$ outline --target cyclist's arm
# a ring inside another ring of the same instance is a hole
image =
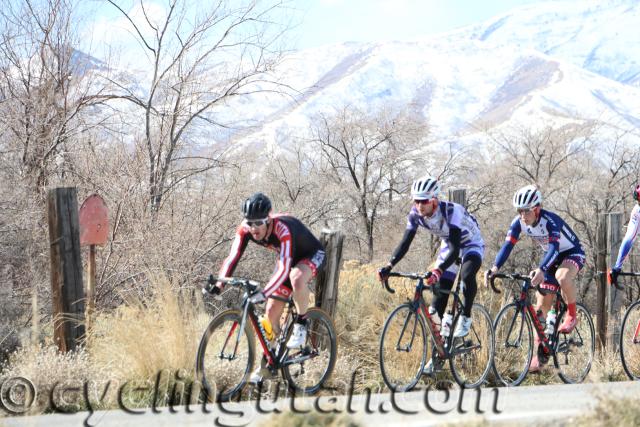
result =
[[[461,239],[461,229],[456,226],[450,226],[449,233],[449,237],[447,243],[449,250],[448,254],[441,264],[437,266],[442,272],[446,271],[457,259],[460,253]]]
[[[284,226],[276,228],[275,232],[280,241],[280,254],[276,271],[267,284],[263,291],[266,297],[270,296],[272,294],[286,281],[289,276],[293,260],[293,247],[291,234],[289,229],[281,223]]]
[[[402,259],[409,249],[418,229],[412,228],[407,228],[404,233],[402,240],[394,251],[391,258],[389,262],[392,267]]]
[[[494,264],[498,269],[502,267],[507,260],[513,248],[517,242],[519,238],[521,231],[521,227],[520,222],[518,216],[513,220],[508,232],[504,243],[496,256]]]
[[[629,222],[627,228],[627,230],[622,243],[620,247],[614,269],[620,270],[627,256],[630,251],[637,236],[640,225],[640,210],[636,207],[633,211]]]
[[[557,258],[559,254],[559,243],[561,232],[557,224],[551,220],[547,220],[547,226],[549,237],[548,247],[546,252],[539,266],[539,268],[542,272],[546,272],[553,264]]]
[[[241,224],[236,231],[230,252],[228,256],[223,263],[218,273],[219,277],[227,277],[232,275],[239,261],[247,246],[249,239],[248,233]]]

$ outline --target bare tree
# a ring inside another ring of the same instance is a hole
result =
[[[370,116],[352,107],[345,107],[334,115],[320,114],[313,122],[311,130],[311,139],[318,147],[323,161],[321,165],[324,175],[340,189],[355,211],[364,232],[364,241],[367,252],[366,260],[371,261],[374,251],[374,231],[384,197],[390,193],[399,193],[398,189],[405,185],[407,179],[402,172],[411,162],[411,153],[415,150],[417,143],[427,132],[424,124],[400,113],[392,114],[383,112]]]
[[[190,0],[168,0],[164,17],[158,18],[147,10],[143,1],[138,2],[143,18],[137,19],[133,13],[125,10],[120,1],[106,0],[126,18],[132,33],[143,50],[140,54],[148,59],[149,74],[142,91],[121,84],[122,97],[143,113],[142,133],[138,139],[146,151],[148,159],[148,183],[151,209],[155,212],[160,208],[164,195],[184,179],[217,166],[221,159],[219,154],[205,154],[190,144],[203,126],[209,128],[206,134],[214,140],[216,129],[230,131],[232,123],[221,114],[230,99],[261,91],[278,90],[279,86],[270,81],[269,73],[279,61],[282,51],[279,44],[287,27],[278,23],[278,17],[286,5],[286,1],[246,1],[234,2],[223,0],[195,3]],[[191,168],[183,167],[186,159],[191,160]]]

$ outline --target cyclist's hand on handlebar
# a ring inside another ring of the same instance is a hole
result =
[[[613,268],[607,271],[607,281],[609,285],[617,285],[617,279],[619,275],[621,270],[619,269]]]
[[[426,280],[426,284],[430,286],[434,285],[436,283],[440,280],[441,277],[443,272],[439,268],[435,268],[430,271],[430,275]]]
[[[536,269],[530,272],[529,276],[531,279],[531,285],[533,286],[537,286],[544,281],[544,272],[539,268]]]
[[[222,291],[223,287],[223,284],[219,282],[215,282],[214,276],[210,275],[206,284],[202,289],[203,294],[209,294],[215,296],[220,295]]]
[[[383,282],[383,281],[387,279],[393,267],[393,266],[389,264],[379,269],[377,273],[379,281]]]
[[[495,273],[497,273],[498,269],[496,266],[494,266],[490,269],[485,271],[484,276],[484,286],[485,288],[488,287],[489,283],[490,280]]]

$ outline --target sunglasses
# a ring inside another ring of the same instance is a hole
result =
[[[267,225],[268,221],[268,218],[264,218],[266,219],[251,220],[247,220],[246,223],[249,227],[258,227],[263,225]]]
[[[534,208],[521,208],[517,209],[518,214],[528,214],[534,211]]]
[[[427,199],[429,200],[414,200],[414,202],[415,204],[424,205],[428,204],[431,200],[432,199]]]

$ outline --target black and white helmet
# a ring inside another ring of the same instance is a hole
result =
[[[266,219],[268,216],[272,208],[272,205],[270,200],[267,196],[259,192],[254,194],[250,197],[246,199],[242,206],[242,212],[245,219],[252,220]]]
[[[528,209],[534,207],[542,203],[542,197],[540,191],[533,185],[529,185],[519,189],[514,195],[513,200],[513,206],[517,209]]]
[[[440,190],[440,186],[436,178],[429,176],[424,176],[414,181],[412,185],[411,193],[414,200],[429,200],[438,196]]]

